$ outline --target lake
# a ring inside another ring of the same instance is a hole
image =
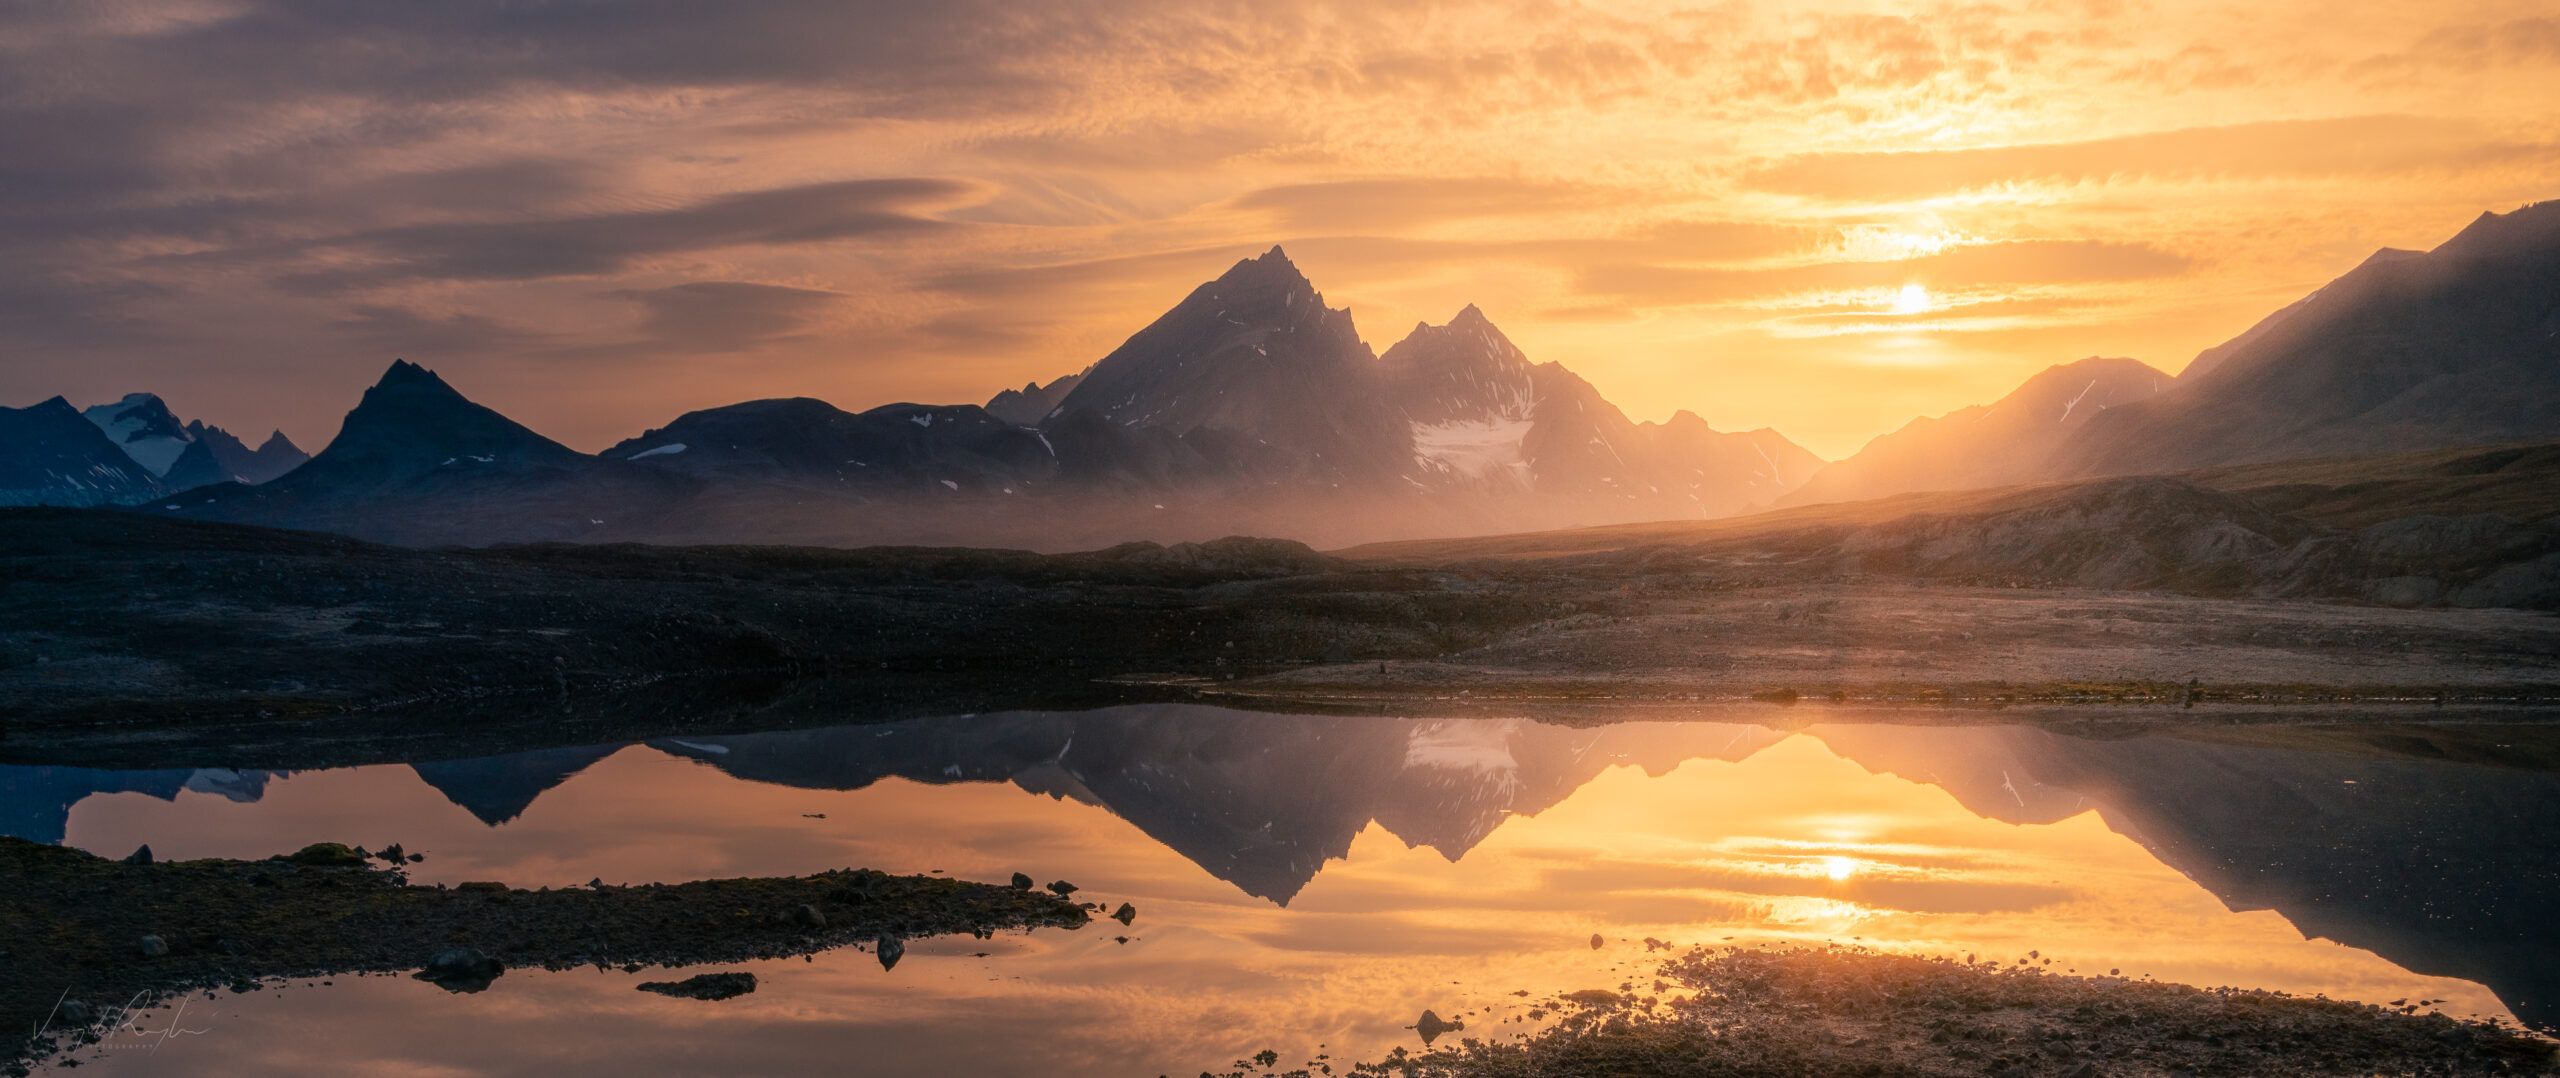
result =
[[[1271,715],[1182,704],[1023,712],[297,772],[0,767],[0,830],[120,858],[146,842],[159,858],[260,857],[324,839],[426,852],[415,880],[562,887],[870,867],[1002,882],[1014,871],[1076,883],[1079,899],[1136,906],[1134,924],[913,941],[893,970],[862,949],[742,965],[762,982],[752,995],[714,1003],[634,992],[666,972],[509,970],[488,992],[460,996],[405,977],[356,977],[190,1001],[180,1036],[152,1049],[91,1050],[80,1058],[113,1074],[757,1073],[1190,1075],[1272,1049],[1286,1066],[1367,1059],[1422,1042],[1412,1027],[1425,1009],[1466,1022],[1464,1036],[1509,1037],[1531,1027],[1534,1001],[1557,991],[1649,985],[1655,945],[1824,942],[2009,962],[2366,1000],[2429,999],[2450,1014],[2560,1021],[2560,857],[2560,735],[2540,725],[2222,726],[2081,737],[2023,726],[1810,725],[1793,731],[1732,722],[1649,722],[1577,727],[1528,720]]]

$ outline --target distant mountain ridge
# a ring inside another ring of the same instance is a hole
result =
[[[2178,473],[2202,468],[2560,439],[2560,201],[2545,201],[2504,214],[2485,213],[2432,252],[2380,249],[2351,271],[2198,356],[2175,379],[2131,360],[2086,360],[2046,369],[1999,402],[1915,421],[1831,465],[1781,502],[1790,505],[1857,500],[1913,491],[1966,489],[2106,476]]]
[[[2424,254],[2387,250],[2199,360],[2203,366],[2154,399],[2111,410],[2075,436],[2056,463],[2056,477],[2145,473],[2286,459],[2369,454],[2454,445],[2549,439],[2560,435],[2560,201],[2545,201],[2505,214],[2485,213],[2452,239]]]
[[[1441,327],[1423,324],[1381,358],[1276,247],[1208,282],[1083,372],[997,394],[986,406],[897,403],[854,413],[808,397],[753,401],[690,412],[593,456],[577,453],[463,396],[430,370],[396,360],[317,457],[263,487],[232,483],[191,490],[157,510],[219,520],[335,530],[402,543],[565,540],[772,541],[818,532],[823,541],[1042,545],[1213,537],[1242,529],[1284,535],[1312,526],[1345,538],[1718,515],[1764,504],[1808,477],[1820,461],[1773,431],[1720,434],[1689,412],[1665,424],[1634,424],[1586,382],[1557,364],[1534,364],[1472,305]]]
[[[1778,505],[2490,442],[2560,438],[2560,201],[2484,216],[2432,252],[2381,251],[2344,276],[2202,355],[2176,379],[2134,360],[2095,357],[2047,369],[1995,403],[1913,421],[1830,466],[1773,431],[1718,432],[1692,411],[1640,425],[1562,365],[1533,362],[1475,305],[1375,352],[1278,247],[1235,263],[1081,372],[996,393],[984,406],[899,403],[856,413],[802,397],[693,411],[591,458],[465,398],[425,369],[397,360],[317,459],[274,478],[299,451],[277,436],[257,452],[201,423],[183,426],[147,393],[89,411],[91,424],[134,462],[169,456],[166,474],[95,456],[96,444],[22,420],[4,456],[54,465],[20,467],[11,500],[135,503],[186,490],[176,512],[422,543],[553,539],[1048,544],[1210,538],[1229,530],[1347,542],[1728,515]],[[1006,508],[1006,498],[1050,499],[1031,509]]]
[[[2151,397],[2174,383],[2172,376],[2133,359],[2092,357],[2047,368],[1996,402],[1914,420],[1895,431],[1875,438],[1854,455],[1826,466],[1808,482],[1782,499],[1783,505],[1851,501],[1910,491],[1970,489],[2041,480],[2050,474],[2053,454],[2105,410]]]

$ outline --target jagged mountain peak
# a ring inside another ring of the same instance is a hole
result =
[[[1379,358],[1393,400],[1415,425],[1417,440],[1429,440],[1428,428],[1457,424],[1526,423],[1534,410],[1536,391],[1528,358],[1471,303],[1444,325],[1436,327],[1424,322]],[[1468,434],[1469,441],[1480,440],[1481,431]]]
[[[116,402],[98,405],[83,410],[79,413],[106,434],[126,455],[156,476],[165,476],[192,439],[186,426],[179,421],[161,398],[150,392],[128,393]]]
[[[1349,311],[1332,309],[1278,247],[1257,258],[1240,261],[1219,278],[1199,286],[1171,309],[1096,363],[1044,419],[1046,425],[1077,423],[1076,413],[1089,413],[1113,428],[1150,428],[1173,437],[1210,439],[1260,461],[1250,469],[1267,477],[1333,481],[1338,478],[1391,479],[1408,453],[1401,420],[1374,389],[1376,357],[1358,335]]]
[[[299,482],[368,484],[412,478],[441,471],[530,466],[564,467],[587,458],[486,407],[470,400],[429,369],[397,359],[376,384],[364,392],[356,408],[347,415],[336,438],[296,474]]]
[[[434,391],[460,398],[460,394],[434,372],[420,365],[410,363],[404,359],[395,359],[372,389],[378,390],[401,390]]]

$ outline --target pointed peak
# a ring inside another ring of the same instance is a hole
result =
[[[1490,324],[1489,320],[1477,305],[1471,303],[1467,305],[1452,318],[1449,324],[1453,326],[1475,323]]]
[[[1666,430],[1691,427],[1712,431],[1712,427],[1700,416],[1691,410],[1682,409],[1676,411],[1663,425]]]
[[[1284,265],[1292,264],[1281,245],[1276,244],[1257,259],[1257,261],[1268,262],[1274,262]]]
[[[270,436],[259,446],[259,452],[267,452],[280,449],[298,453],[302,452],[282,430],[278,429],[271,432]]]
[[[449,393],[454,392],[451,387],[432,371],[419,365],[410,363],[404,359],[396,359],[376,383],[375,388],[380,389],[411,387],[439,389]]]

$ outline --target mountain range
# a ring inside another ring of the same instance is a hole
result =
[[[1440,326],[1421,324],[1381,357],[1276,247],[1206,283],[1085,371],[999,393],[984,405],[891,404],[855,414],[811,398],[760,400],[691,412],[591,456],[568,449],[467,398],[429,370],[398,360],[347,417],[337,438],[306,465],[266,483],[226,482],[157,498],[156,511],[198,518],[313,528],[408,543],[592,540],[986,543],[1054,547],[1252,531],[1354,539],[1489,531],[1522,521],[1550,526],[1722,515],[1769,503],[1816,471],[1821,461],[1775,432],[1721,433],[1687,411],[1662,424],[1632,422],[1585,381],[1556,364],[1534,364],[1473,305]]]
[[[181,422],[158,396],[136,392],[116,402],[79,410],[60,397],[23,409],[0,408],[0,505],[89,505],[130,503],[214,483],[261,483],[285,474],[310,459],[279,430],[254,450],[224,429],[197,421]]]
[[[1772,506],[2560,437],[2560,201],[2482,217],[2433,252],[2386,251],[2170,375],[2132,359],[2094,357],[2046,369],[1997,402],[1916,420],[1830,465],[1773,431],[1718,432],[1693,412],[1637,424],[1569,369],[1531,360],[1472,304],[1441,325],[1421,323],[1379,355],[1278,248],[1235,264],[1080,372],[999,392],[983,405],[899,403],[852,413],[811,398],[760,400],[695,411],[592,455],[578,453],[470,400],[427,369],[397,360],[310,462],[279,433],[256,450],[203,423],[183,424],[148,393],[88,409],[86,431],[65,423],[63,402],[0,412],[0,500],[16,504],[138,504],[191,517],[329,530],[400,543],[599,540],[1017,545],[1048,549],[1248,532],[1335,543],[1729,515]]]

